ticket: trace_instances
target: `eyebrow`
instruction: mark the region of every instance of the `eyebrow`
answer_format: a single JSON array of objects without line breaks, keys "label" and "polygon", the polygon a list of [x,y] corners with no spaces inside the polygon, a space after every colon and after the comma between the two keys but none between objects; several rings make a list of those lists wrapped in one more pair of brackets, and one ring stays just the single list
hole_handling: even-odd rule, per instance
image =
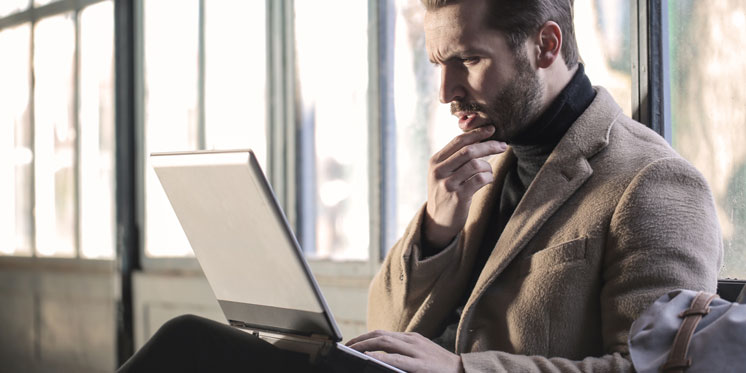
[{"label": "eyebrow", "polygon": [[[447,62],[459,59],[463,59],[463,56],[480,55],[487,55],[486,51],[478,48],[471,48],[463,50],[459,51],[455,51],[442,60],[443,62]],[[433,64],[437,65],[440,63],[429,57],[428,60]]]}]

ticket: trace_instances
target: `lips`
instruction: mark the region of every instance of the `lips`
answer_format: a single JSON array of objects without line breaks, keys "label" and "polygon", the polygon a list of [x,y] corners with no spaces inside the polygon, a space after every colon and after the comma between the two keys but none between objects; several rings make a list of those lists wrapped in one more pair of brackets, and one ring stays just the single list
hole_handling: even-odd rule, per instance
[{"label": "lips", "polygon": [[479,117],[476,112],[458,112],[453,114],[459,118],[459,128],[463,131],[468,131],[473,129],[477,127],[475,121]]}]

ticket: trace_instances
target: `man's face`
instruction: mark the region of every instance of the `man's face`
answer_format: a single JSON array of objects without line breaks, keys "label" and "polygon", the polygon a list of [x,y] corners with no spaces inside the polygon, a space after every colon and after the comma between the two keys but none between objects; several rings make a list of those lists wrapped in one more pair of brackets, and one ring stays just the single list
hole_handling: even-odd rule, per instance
[{"label": "man's face", "polygon": [[486,23],[487,5],[485,0],[465,0],[458,3],[427,12],[425,18],[426,48],[431,61],[441,68],[440,102],[451,103],[451,112],[459,118],[459,126],[462,131],[469,131],[489,124],[495,127],[493,139],[508,142],[540,114],[543,88],[527,56],[528,49],[521,47],[514,53],[509,47],[505,37],[501,32],[488,27]]}]

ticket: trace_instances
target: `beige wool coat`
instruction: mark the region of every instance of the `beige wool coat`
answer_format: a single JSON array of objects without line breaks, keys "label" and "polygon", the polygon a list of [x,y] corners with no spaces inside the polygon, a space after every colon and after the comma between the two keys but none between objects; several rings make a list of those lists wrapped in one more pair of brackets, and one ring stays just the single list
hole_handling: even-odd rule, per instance
[{"label": "beige wool coat", "polygon": [[[466,372],[581,372],[632,371],[627,344],[628,331],[634,319],[658,297],[675,288],[715,291],[722,256],[722,241],[711,192],[702,175],[676,153],[659,135],[624,115],[605,88],[595,87],[597,94],[593,102],[565,134],[527,190],[495,246],[465,306],[456,333],[456,352],[461,355]],[[474,195],[467,222],[456,243],[436,255],[422,260],[420,241],[423,207],[388,254],[369,289],[368,328],[418,332],[430,339],[441,333],[444,321],[459,304],[468,283],[489,216],[496,211],[505,175],[517,160],[510,150],[491,159],[495,181]]]}]

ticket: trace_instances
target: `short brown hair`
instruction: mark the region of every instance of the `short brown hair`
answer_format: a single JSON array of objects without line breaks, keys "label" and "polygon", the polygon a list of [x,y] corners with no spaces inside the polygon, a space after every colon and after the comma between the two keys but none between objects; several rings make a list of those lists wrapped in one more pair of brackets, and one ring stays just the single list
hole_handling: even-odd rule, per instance
[{"label": "short brown hair", "polygon": [[[506,34],[508,45],[514,53],[527,38],[538,30],[546,21],[555,21],[559,26],[563,37],[562,46],[562,55],[568,68],[572,68],[577,64],[579,54],[573,26],[573,0],[487,0],[489,8],[487,21],[490,26]],[[427,10],[433,10],[456,3],[460,0],[421,0]]]}]

